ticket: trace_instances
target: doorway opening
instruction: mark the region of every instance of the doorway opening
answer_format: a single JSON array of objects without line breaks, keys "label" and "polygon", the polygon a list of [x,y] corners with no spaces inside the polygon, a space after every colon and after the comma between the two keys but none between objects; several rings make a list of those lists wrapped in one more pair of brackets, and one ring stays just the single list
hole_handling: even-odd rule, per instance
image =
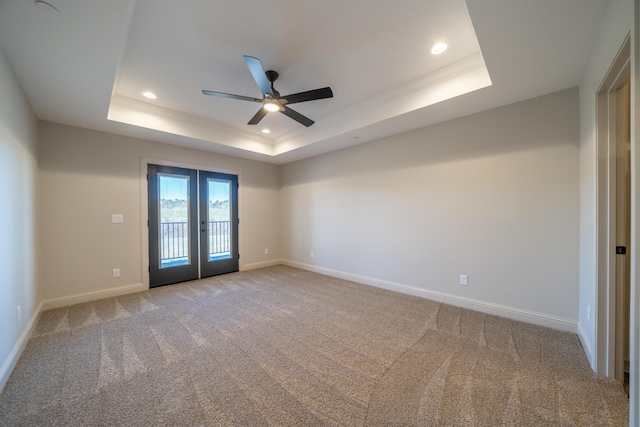
[{"label": "doorway opening", "polygon": [[625,390],[629,392],[630,357],[631,263],[632,250],[631,243],[631,90],[630,80],[631,70],[630,57],[631,47],[630,38],[627,38],[598,92],[597,104],[598,150],[597,168],[598,218],[597,245],[598,265],[596,349],[596,368],[599,373],[615,378],[625,385]]}]

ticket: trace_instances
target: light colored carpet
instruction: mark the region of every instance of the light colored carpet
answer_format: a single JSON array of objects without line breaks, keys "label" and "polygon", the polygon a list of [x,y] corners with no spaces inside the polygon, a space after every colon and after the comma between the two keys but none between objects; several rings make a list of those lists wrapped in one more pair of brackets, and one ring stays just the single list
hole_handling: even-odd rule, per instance
[{"label": "light colored carpet", "polygon": [[628,399],[619,383],[593,374],[576,335],[496,317],[283,266],[279,266],[200,280],[44,312],[0,399],[0,425],[80,425],[95,426],[118,425],[357,426],[361,425],[446,426],[551,425],[594,426],[628,424]]}]

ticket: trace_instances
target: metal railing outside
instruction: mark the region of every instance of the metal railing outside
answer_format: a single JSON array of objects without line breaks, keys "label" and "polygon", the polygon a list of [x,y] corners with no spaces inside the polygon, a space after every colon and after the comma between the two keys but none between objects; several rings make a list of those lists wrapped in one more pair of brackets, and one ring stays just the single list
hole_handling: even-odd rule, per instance
[{"label": "metal railing outside", "polygon": [[[160,243],[161,249],[161,262],[165,264],[188,258],[189,254],[189,226],[188,222],[163,222],[161,225]],[[230,253],[231,240],[230,237],[230,221],[209,221],[208,234],[209,257],[213,258]]]},{"label": "metal railing outside", "polygon": [[161,262],[164,263],[172,262],[178,260],[188,258],[189,254],[189,229],[188,222],[166,222],[161,224],[160,244],[161,250]]},{"label": "metal railing outside", "polygon": [[230,221],[210,221],[209,224],[208,234],[209,244],[209,255],[210,259],[221,255],[230,253]]}]

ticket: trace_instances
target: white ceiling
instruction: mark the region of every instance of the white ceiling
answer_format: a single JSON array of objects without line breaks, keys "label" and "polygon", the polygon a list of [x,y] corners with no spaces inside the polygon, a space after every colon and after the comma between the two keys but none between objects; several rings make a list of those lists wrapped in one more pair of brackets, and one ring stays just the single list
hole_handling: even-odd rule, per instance
[{"label": "white ceiling", "polygon": [[[59,16],[35,5],[34,0],[0,0],[0,49],[15,72],[35,112],[40,119],[275,163],[285,163],[578,85],[610,0],[315,0],[46,0],[60,11]],[[294,109],[316,121],[309,129],[279,113],[269,113],[258,126],[246,125],[260,104],[201,95],[203,89],[260,98],[261,94],[243,60],[243,54],[261,58],[265,68],[275,70],[281,75],[274,85],[283,95],[328,86],[333,89],[334,98],[296,104]],[[448,42],[449,50],[435,57],[428,50],[438,41]],[[141,95],[149,89],[159,96],[152,102]],[[263,127],[272,130],[268,137],[261,133]]]}]

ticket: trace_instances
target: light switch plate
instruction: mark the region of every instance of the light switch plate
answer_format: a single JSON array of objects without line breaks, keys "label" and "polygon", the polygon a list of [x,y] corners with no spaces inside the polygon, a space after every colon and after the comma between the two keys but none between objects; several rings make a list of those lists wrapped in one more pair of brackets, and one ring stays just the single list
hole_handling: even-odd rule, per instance
[{"label": "light switch plate", "polygon": [[113,214],[112,217],[112,223],[123,223],[123,215],[121,214]]}]

